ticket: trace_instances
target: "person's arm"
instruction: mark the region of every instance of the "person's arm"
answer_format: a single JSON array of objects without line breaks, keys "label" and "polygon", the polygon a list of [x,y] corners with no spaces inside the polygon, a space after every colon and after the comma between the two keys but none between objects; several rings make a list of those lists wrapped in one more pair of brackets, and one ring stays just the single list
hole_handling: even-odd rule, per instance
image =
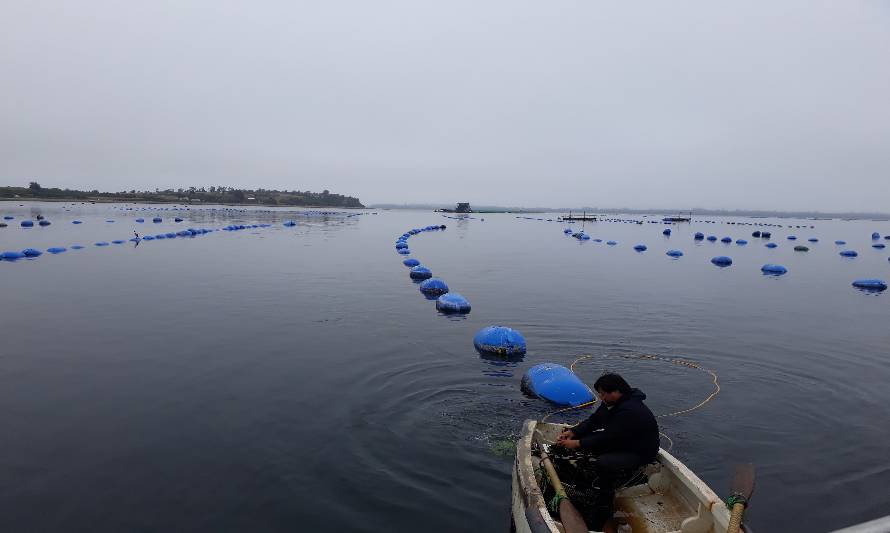
[{"label": "person's arm", "polygon": [[633,412],[618,412],[613,415],[608,424],[602,431],[594,432],[579,438],[581,448],[596,453],[601,453],[614,450],[623,442],[628,442],[633,429],[635,418]]},{"label": "person's arm", "polygon": [[588,435],[593,432],[604,427],[608,413],[608,409],[603,403],[593,414],[583,421],[570,429],[574,433],[575,438],[579,438]]}]

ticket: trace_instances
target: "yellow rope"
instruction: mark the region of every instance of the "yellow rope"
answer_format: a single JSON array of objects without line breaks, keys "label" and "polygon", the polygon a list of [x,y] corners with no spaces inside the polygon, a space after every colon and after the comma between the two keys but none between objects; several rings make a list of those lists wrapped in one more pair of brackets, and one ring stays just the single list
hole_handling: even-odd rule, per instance
[{"label": "yellow rope", "polygon": [[[642,354],[638,355],[616,355],[619,357],[634,359],[659,360],[702,371],[708,373],[712,378],[714,386],[714,390],[703,400],[693,407],[673,412],[656,415],[658,417],[667,417],[676,416],[690,412],[700,408],[717,396],[721,390],[720,387],[717,374],[711,370],[702,367],[696,363],[691,361],[680,359],[663,357],[647,354]],[[598,402],[595,397],[592,401],[586,403],[557,410],[549,413],[544,416],[541,421],[543,423],[551,416],[576,409],[580,409],[592,406]],[[584,355],[577,358],[570,366],[570,370],[574,373],[576,364],[584,360],[593,359],[593,355]],[[669,441],[670,445],[668,452],[673,446],[673,441],[665,433],[659,433]]]},{"label": "yellow rope", "polygon": [[[702,367],[698,364],[691,361],[680,359],[663,357],[647,354],[633,355],[618,355],[616,356],[631,359],[637,359],[658,360],[703,371],[711,376],[714,386],[714,390],[706,398],[696,405],[692,407],[678,411],[656,415],[658,417],[663,417],[676,416],[690,412],[700,408],[717,396],[721,390],[717,374],[711,370]],[[576,364],[583,360],[594,359],[593,355],[585,355],[576,359],[570,366],[570,370],[574,373]]]}]

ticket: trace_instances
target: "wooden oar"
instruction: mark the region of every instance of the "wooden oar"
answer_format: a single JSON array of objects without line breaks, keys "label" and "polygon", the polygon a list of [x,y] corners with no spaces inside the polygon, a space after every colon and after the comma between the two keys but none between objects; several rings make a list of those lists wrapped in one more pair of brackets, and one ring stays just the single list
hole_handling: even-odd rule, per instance
[{"label": "wooden oar", "polygon": [[543,439],[539,431],[536,430],[542,464],[559,499],[559,516],[564,528],[565,533],[588,533],[588,529],[581,515],[574,505],[570,501],[551,461],[545,450]]},{"label": "wooden oar", "polygon": [[735,476],[732,483],[729,503],[731,510],[730,522],[728,526],[727,533],[737,533],[739,532],[744,511],[749,502],[754,490],[754,465],[749,463],[745,464],[737,465]]}]

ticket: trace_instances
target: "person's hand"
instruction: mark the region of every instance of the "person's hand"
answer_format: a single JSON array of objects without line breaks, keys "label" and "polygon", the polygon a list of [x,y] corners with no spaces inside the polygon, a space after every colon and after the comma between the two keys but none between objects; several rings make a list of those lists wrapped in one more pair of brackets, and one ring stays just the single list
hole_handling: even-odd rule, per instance
[{"label": "person's hand", "polygon": [[575,438],[575,434],[573,430],[569,429],[564,429],[559,435],[557,439],[559,441],[563,441],[569,439],[573,439]]},{"label": "person's hand", "polygon": [[567,449],[577,449],[581,447],[579,440],[569,439],[564,439],[559,441],[554,445],[563,447]]}]

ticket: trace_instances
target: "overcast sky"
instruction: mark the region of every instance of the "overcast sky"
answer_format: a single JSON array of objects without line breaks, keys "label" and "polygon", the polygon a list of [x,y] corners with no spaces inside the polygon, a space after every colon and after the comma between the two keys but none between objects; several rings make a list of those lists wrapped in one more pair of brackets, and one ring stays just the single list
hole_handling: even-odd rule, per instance
[{"label": "overcast sky", "polygon": [[3,0],[0,4],[0,185],[25,185],[35,179],[44,186],[113,190],[219,185],[341,192],[366,202],[466,202],[494,205],[857,210],[890,211],[890,3],[881,1],[629,2],[453,1],[150,1],[144,2]]}]

